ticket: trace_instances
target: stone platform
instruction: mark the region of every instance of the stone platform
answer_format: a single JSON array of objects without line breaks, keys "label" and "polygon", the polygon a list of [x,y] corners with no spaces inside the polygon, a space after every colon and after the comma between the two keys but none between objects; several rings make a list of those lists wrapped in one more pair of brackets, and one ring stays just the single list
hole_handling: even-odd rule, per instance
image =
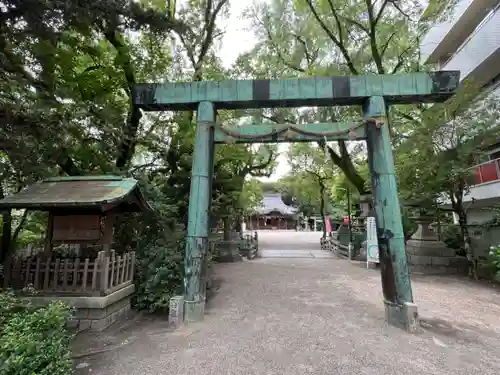
[{"label": "stone platform", "polygon": [[468,263],[467,259],[463,257],[453,256],[446,257],[442,256],[431,256],[411,254],[407,252],[407,257],[410,273],[419,273],[433,275],[451,275],[468,274]]},{"label": "stone platform", "polygon": [[456,274],[467,274],[468,270],[468,262],[466,258],[457,256],[454,249],[448,248],[438,237],[436,233],[429,228],[431,222],[431,218],[423,217],[417,218],[418,227],[417,231],[407,242],[406,247],[407,259],[410,273],[417,273],[437,275]]},{"label": "stone platform", "polygon": [[68,328],[80,331],[87,330],[101,332],[116,322],[127,317],[131,308],[131,298],[136,286],[132,284],[117,291],[105,296],[77,296],[53,297],[51,296],[29,297],[29,300],[36,306],[42,306],[54,301],[61,301],[75,308],[75,313],[73,318],[68,323]]}]

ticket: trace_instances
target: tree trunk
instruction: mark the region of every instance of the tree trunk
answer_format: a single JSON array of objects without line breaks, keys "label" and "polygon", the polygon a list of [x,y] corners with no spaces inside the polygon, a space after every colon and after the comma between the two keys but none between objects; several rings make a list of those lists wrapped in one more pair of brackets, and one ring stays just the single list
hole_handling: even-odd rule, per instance
[{"label": "tree trunk", "polygon": [[2,236],[1,240],[0,259],[0,264],[4,262],[10,252],[12,241],[11,242],[12,236],[12,217],[11,210],[7,210],[2,213]]},{"label": "tree trunk", "polygon": [[[11,245],[12,229],[12,214],[11,210],[7,210],[2,212],[2,236],[0,244],[1,245],[0,250],[0,264],[3,264],[10,250]],[[0,183],[0,200],[5,198],[4,190],[2,185]]]},{"label": "tree trunk", "polygon": [[343,172],[345,176],[348,180],[358,191],[360,195],[365,195],[371,193],[366,187],[366,181],[358,173],[351,159],[349,158],[344,159],[340,165],[338,165]]},{"label": "tree trunk", "polygon": [[228,241],[232,238],[230,238],[231,226],[231,221],[229,216],[225,216],[223,220],[223,239],[224,241]]},{"label": "tree trunk", "polygon": [[464,249],[467,259],[469,263],[469,277],[473,277],[477,280],[477,275],[476,271],[477,267],[477,260],[474,255],[472,249],[472,242],[468,228],[467,223],[467,215],[465,210],[463,206],[463,202],[461,197],[458,198],[452,203],[454,211],[457,213],[459,220],[459,225]]},{"label": "tree trunk", "polygon": [[[339,143],[339,145],[343,151],[340,155],[334,150],[330,147],[327,148],[329,154],[332,161],[334,165],[340,168],[344,174],[346,178],[358,191],[360,195],[364,195],[369,193],[369,192],[365,185],[365,180],[360,176],[355,167],[353,162],[348,153],[344,143]],[[318,143],[321,147],[322,147],[322,143]]]},{"label": "tree trunk", "polygon": [[242,215],[238,213],[235,219],[235,225],[234,227],[236,232],[241,233],[242,231]]}]

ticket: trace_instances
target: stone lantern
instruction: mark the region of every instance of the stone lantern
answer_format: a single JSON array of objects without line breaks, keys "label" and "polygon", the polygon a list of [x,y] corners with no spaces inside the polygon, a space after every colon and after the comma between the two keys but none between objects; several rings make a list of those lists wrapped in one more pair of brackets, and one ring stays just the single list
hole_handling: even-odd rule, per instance
[{"label": "stone lantern", "polygon": [[467,269],[467,261],[461,257],[457,257],[454,249],[450,249],[440,240],[438,234],[429,227],[435,218],[428,216],[425,211],[421,209],[416,220],[418,226],[417,230],[408,241],[406,245],[406,250],[408,263],[411,272],[431,274],[441,274],[460,273]]},{"label": "stone lantern", "polygon": [[360,196],[360,205],[361,213],[359,217],[358,217],[356,221],[357,221],[356,229],[359,231],[365,231],[365,227],[366,219],[370,214],[372,212],[373,206],[373,198],[371,194],[365,194]]}]

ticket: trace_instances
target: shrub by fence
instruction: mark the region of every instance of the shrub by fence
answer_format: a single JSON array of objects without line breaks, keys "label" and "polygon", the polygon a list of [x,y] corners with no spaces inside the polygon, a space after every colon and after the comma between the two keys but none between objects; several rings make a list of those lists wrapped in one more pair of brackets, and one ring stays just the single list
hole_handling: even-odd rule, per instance
[{"label": "shrub by fence", "polygon": [[71,337],[66,327],[67,322],[71,315],[71,311],[69,307],[60,302],[56,302],[41,308],[34,308],[30,304],[19,299],[9,293],[0,293],[0,375],[67,375],[72,373],[72,365],[70,343]]}]

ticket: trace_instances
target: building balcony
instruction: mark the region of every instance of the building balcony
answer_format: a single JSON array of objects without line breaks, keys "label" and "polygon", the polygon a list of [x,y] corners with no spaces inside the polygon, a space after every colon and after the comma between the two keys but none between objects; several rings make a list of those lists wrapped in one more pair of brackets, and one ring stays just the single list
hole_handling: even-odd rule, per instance
[{"label": "building balcony", "polygon": [[500,199],[500,158],[499,158],[475,166],[471,168],[473,179],[471,182],[470,190],[468,194],[464,195],[464,202],[477,201],[487,201]]},{"label": "building balcony", "polygon": [[488,18],[449,60],[440,68],[444,70],[457,70],[461,71],[461,80],[472,77],[476,83],[487,84],[500,74],[500,8],[493,12]]},{"label": "building balcony", "polygon": [[[479,208],[500,204],[500,158],[497,159],[490,160],[470,168],[471,174],[471,178],[469,190],[463,197],[463,202],[474,202],[474,207]],[[451,208],[451,202],[447,196],[443,195],[440,200],[440,205],[444,208]]]},{"label": "building balcony", "polygon": [[[495,181],[500,180],[500,159],[496,159],[481,164],[472,168],[475,172],[474,175],[475,179],[474,180],[475,184],[474,186]],[[500,197],[500,190],[499,195]]]},{"label": "building balcony", "polygon": [[443,22],[432,27],[423,39],[421,46],[421,53],[422,63],[427,64],[436,64],[443,65],[461,46],[488,15],[500,2],[499,0],[459,0],[455,6],[452,14]]}]

